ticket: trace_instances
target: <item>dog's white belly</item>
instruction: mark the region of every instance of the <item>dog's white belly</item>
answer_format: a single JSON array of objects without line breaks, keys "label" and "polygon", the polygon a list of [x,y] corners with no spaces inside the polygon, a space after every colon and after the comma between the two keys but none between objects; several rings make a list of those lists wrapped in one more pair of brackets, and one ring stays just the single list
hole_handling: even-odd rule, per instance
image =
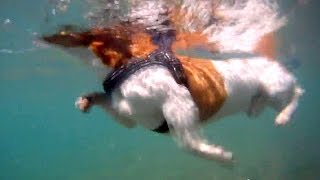
[{"label": "dog's white belly", "polygon": [[150,98],[136,97],[135,100],[131,99],[131,100],[126,99],[121,100],[119,105],[115,103],[115,106],[121,114],[129,118],[134,121],[134,122],[139,124],[148,129],[155,129],[161,125],[164,120],[162,113],[161,106],[160,104],[156,104],[160,101],[154,101],[156,97]]},{"label": "dog's white belly", "polygon": [[226,90],[228,95],[224,104],[217,114],[214,115],[214,118],[219,118],[239,112],[247,112],[251,104],[252,97],[256,95],[260,89],[262,84],[261,77],[265,75],[266,69],[275,64],[268,59],[260,57],[256,58],[247,59],[232,59],[225,61],[212,61],[217,70],[222,76],[224,80]]}]

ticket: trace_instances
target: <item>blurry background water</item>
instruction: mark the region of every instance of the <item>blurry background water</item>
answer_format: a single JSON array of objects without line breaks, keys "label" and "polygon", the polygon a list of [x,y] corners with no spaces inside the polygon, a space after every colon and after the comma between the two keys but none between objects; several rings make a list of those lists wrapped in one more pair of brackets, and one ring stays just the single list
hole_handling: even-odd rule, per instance
[{"label": "blurry background water", "polygon": [[[170,138],[155,134],[141,128],[128,130],[111,121],[109,116],[99,109],[93,109],[91,114],[83,115],[73,107],[74,100],[80,93],[101,89],[95,74],[90,71],[75,58],[56,49],[48,47],[34,40],[38,33],[50,30],[51,17],[58,16],[67,8],[76,8],[64,13],[71,13],[54,22],[58,24],[69,22],[85,23],[79,14],[86,7],[82,3],[67,7],[69,0],[61,1],[33,0],[26,1],[10,0],[1,0],[0,7],[0,179],[157,179],[320,179],[319,129],[320,123],[316,108],[320,107],[319,98],[320,85],[319,72],[320,41],[317,37],[320,31],[319,19],[320,15],[320,2],[315,0],[279,0],[281,10],[289,16],[288,24],[278,33],[283,43],[291,44],[294,55],[287,58],[301,84],[306,90],[294,119],[285,128],[275,127],[273,122],[274,112],[267,111],[260,118],[252,120],[240,115],[209,125],[205,131],[210,140],[223,145],[235,153],[237,162],[233,168],[227,168],[216,163],[192,156],[178,148]],[[63,2],[57,5],[52,2]]]}]

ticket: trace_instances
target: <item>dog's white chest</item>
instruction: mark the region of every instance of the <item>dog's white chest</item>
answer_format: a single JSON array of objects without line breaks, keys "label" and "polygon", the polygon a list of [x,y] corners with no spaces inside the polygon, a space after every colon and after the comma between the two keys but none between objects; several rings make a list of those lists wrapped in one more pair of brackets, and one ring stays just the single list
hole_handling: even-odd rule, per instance
[{"label": "dog's white chest", "polygon": [[187,98],[191,99],[190,93],[188,92],[187,88],[182,85],[177,84],[168,69],[162,66],[155,65],[143,68],[136,72],[127,79],[113,94],[113,108],[117,110],[120,114],[129,118],[148,129],[154,129],[163,123],[164,119],[162,111],[162,106],[169,96],[173,93],[179,92],[177,93]]}]

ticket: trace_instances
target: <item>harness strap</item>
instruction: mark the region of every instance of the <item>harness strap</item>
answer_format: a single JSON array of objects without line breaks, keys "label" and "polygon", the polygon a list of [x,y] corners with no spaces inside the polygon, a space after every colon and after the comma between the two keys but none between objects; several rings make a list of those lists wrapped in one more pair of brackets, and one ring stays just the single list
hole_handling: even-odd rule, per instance
[{"label": "harness strap", "polygon": [[[136,58],[133,58],[129,61],[130,63],[123,65],[108,75],[103,83],[103,87],[105,92],[108,96],[111,96],[111,93],[117,88],[131,75],[142,68],[154,65],[160,65],[166,67],[170,72],[178,84],[184,85],[184,86],[188,87],[187,80],[184,74],[182,65],[178,59],[170,52],[164,50],[158,49],[152,53],[144,60]],[[169,128],[166,120],[156,129],[151,130],[160,133],[165,133],[169,132]]]}]

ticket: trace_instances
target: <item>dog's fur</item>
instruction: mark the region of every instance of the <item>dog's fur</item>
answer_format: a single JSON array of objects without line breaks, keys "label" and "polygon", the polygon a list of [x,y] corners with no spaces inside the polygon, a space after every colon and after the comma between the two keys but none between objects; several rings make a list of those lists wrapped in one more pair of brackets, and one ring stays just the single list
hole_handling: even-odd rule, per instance
[{"label": "dog's fur", "polygon": [[[98,105],[114,116],[116,120],[127,128],[132,128],[139,124],[147,129],[153,130],[158,127],[163,123],[163,119],[167,120],[170,130],[170,134],[174,136],[186,149],[205,158],[226,161],[232,161],[233,157],[232,153],[219,146],[209,143],[200,135],[199,130],[204,121],[200,121],[200,111],[190,92],[185,86],[177,84],[170,72],[165,67],[153,65],[139,70],[132,75],[112,93],[112,99],[110,103],[104,92],[95,92],[84,95],[78,98],[75,104],[77,108],[84,112],[88,112],[93,106]],[[298,100],[303,91],[298,85],[294,76],[288,71],[281,64],[274,60],[274,53],[269,51],[269,41],[263,40],[263,44],[256,48],[257,52],[264,56],[247,59],[231,59],[224,61],[211,61],[212,65],[222,77],[226,94],[226,99],[219,111],[210,118],[212,121],[233,114],[240,112],[245,112],[251,117],[257,117],[265,107],[270,107],[279,113],[275,119],[275,125],[285,125],[290,119],[298,104]],[[97,37],[92,44],[83,44],[81,34],[72,33],[70,36],[65,36],[61,33],[57,36],[44,38],[47,42],[61,45],[66,48],[78,46],[88,47],[92,50],[101,58],[107,72],[108,73],[113,70],[116,66],[123,64],[125,59],[134,56],[144,57],[156,48],[151,45],[146,48],[146,44],[151,42],[144,37],[144,41],[138,40],[129,42],[131,43],[128,57],[119,52],[123,50],[112,47],[108,53],[101,55],[96,50],[96,45],[101,45],[98,38],[102,41],[112,43],[110,39],[104,41],[100,35],[98,29],[96,34],[91,35]],[[191,38],[191,41],[199,40],[198,44],[205,43],[206,40],[194,33],[192,35],[180,33],[173,44],[172,49],[184,46],[186,39]],[[136,44],[140,44],[140,49],[144,49],[144,53],[138,53],[142,50],[137,50]],[[72,42],[68,38],[81,40]],[[126,42],[121,39],[116,41]],[[108,58],[102,57],[108,55]],[[65,42],[63,38],[67,39]]]},{"label": "dog's fur", "polygon": [[[183,145],[189,150],[204,157],[209,158],[223,160],[231,160],[233,156],[231,152],[224,150],[222,147],[207,143],[199,134],[199,111],[188,89],[182,85],[178,85],[168,70],[162,67],[153,66],[141,70],[137,72],[129,78],[113,93],[111,107],[105,99],[105,93],[98,93],[88,94],[79,98],[76,102],[76,106],[82,111],[87,112],[93,105],[99,105],[117,117],[115,119],[125,126],[131,128],[138,124],[143,126],[148,129],[156,129],[163,121],[164,117],[170,125],[170,131],[179,141]],[[286,69],[276,62],[263,57],[248,60],[238,59],[231,59],[227,61],[211,61],[223,77],[228,96],[226,101],[220,111],[211,118],[213,120],[220,118],[239,112],[245,112],[250,116],[257,116],[265,107],[269,106],[279,112],[275,120],[276,125],[284,125],[289,121],[298,104],[298,100],[303,91],[296,83],[296,79]],[[89,96],[94,99],[91,103],[85,98]]]}]

